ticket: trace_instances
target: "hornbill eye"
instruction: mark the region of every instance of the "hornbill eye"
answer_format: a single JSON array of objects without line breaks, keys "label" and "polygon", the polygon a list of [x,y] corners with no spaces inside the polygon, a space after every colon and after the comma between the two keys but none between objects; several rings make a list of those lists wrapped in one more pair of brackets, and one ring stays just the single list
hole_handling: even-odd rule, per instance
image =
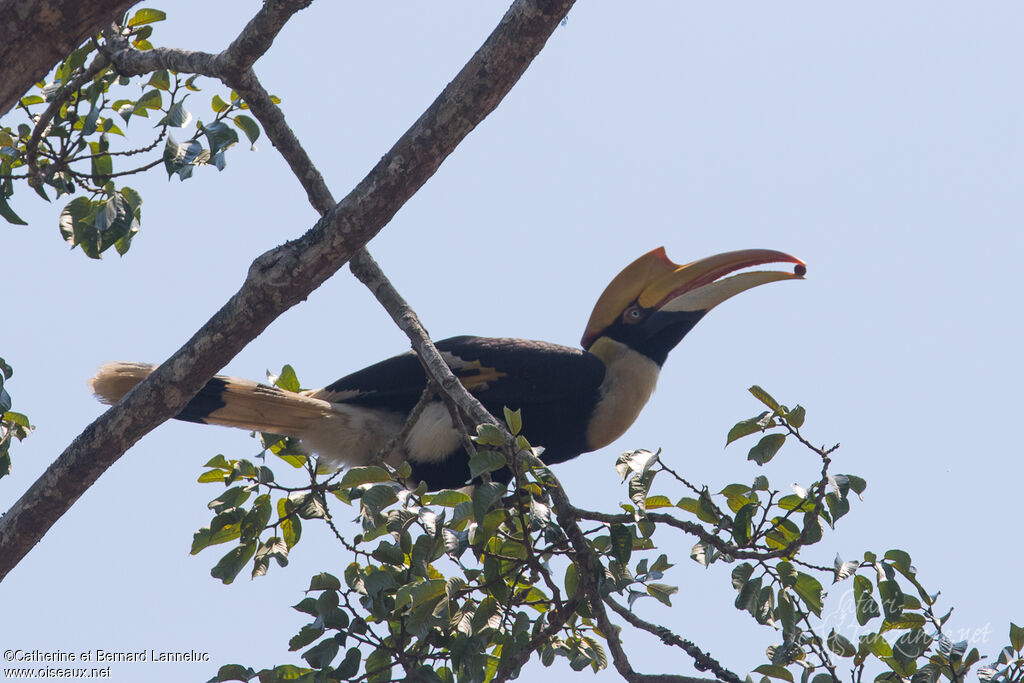
[{"label": "hornbill eye", "polygon": [[645,317],[645,312],[636,302],[624,310],[622,317],[623,323],[629,325],[641,322]]}]

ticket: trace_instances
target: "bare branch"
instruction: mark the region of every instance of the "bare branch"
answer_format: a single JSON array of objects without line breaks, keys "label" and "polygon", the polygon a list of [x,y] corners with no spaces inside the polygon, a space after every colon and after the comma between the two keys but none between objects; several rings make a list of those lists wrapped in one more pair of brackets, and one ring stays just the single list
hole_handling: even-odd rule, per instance
[{"label": "bare branch", "polygon": [[65,85],[54,96],[50,103],[37,119],[30,138],[26,146],[26,153],[28,168],[28,183],[34,187],[42,187],[43,179],[38,166],[38,148],[53,118],[70,96],[110,64],[109,59],[104,55],[98,54],[84,71]]},{"label": "bare branch", "polygon": [[414,311],[394,288],[372,258],[364,249],[352,258],[351,270],[374,294],[396,323],[410,338],[414,350],[422,360],[428,373],[440,387],[475,424],[487,423],[498,425],[498,421],[465,389],[449,368],[433,344]]},{"label": "bare branch", "polygon": [[[303,236],[268,252],[254,261],[243,286],[192,338],[118,403],[88,426],[0,520],[0,580],[5,576],[100,475],[143,435],[178,413],[185,404],[223,366],[282,313],[304,299],[351,258],[367,241],[380,231],[412,195],[426,182],[471,130],[491,112],[514,85],[572,6],[572,0],[516,0],[481,48],[425,112],[354,189]],[[110,56],[116,64],[119,52]]]},{"label": "bare branch", "polygon": [[[660,638],[664,643],[676,646],[684,650],[694,659],[696,668],[703,671],[708,670],[712,671],[719,680],[731,683],[741,683],[741,679],[734,673],[726,669],[708,653],[701,651],[694,643],[678,636],[665,627],[648,622],[638,617],[631,611],[614,601],[609,595],[603,599],[613,610],[634,627],[647,631]],[[707,679],[686,677],[693,683],[706,683]]]},{"label": "bare branch", "polygon": [[246,25],[237,38],[217,57],[218,69],[224,74],[240,73],[247,70],[264,54],[269,50],[281,29],[294,14],[310,5],[313,0],[267,0],[250,22]]},{"label": "bare branch", "polygon": [[578,568],[579,583],[589,603],[598,628],[605,638],[612,656],[612,661],[619,674],[632,683],[708,683],[699,679],[673,674],[641,674],[634,670],[626,654],[619,636],[620,629],[611,622],[606,612],[598,581],[605,574],[578,524],[579,518],[563,488],[555,476],[551,474],[554,485],[548,489],[560,524],[567,535],[574,551],[573,558]]}]

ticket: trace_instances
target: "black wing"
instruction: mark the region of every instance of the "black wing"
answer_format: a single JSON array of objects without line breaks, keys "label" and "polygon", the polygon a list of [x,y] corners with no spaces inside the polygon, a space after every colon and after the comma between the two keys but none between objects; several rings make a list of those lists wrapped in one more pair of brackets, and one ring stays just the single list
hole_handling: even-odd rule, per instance
[{"label": "black wing", "polygon": [[[485,405],[508,406],[512,408],[537,402],[553,402],[578,398],[580,394],[596,392],[604,376],[604,365],[600,360],[583,350],[542,342],[519,339],[460,336],[435,342],[455,376]],[[417,357],[410,352],[380,362],[346,376],[311,394],[329,401],[408,411],[415,405],[426,384],[426,375]]]},{"label": "black wing", "polygon": [[[522,411],[523,432],[533,446],[544,446],[543,460],[550,464],[564,461],[589,450],[586,439],[587,425],[598,399],[606,367],[596,356],[581,350],[547,343],[517,339],[463,336],[442,340],[436,344],[452,371],[490,412],[501,419],[503,407]],[[314,393],[317,398],[407,413],[414,407],[426,386],[426,375],[417,358],[410,352],[383,361],[347,376]],[[431,489],[463,486],[470,478],[465,454],[459,449],[440,461],[412,462],[414,479],[426,481]],[[502,471],[491,474],[496,480],[507,481],[512,473]]]}]

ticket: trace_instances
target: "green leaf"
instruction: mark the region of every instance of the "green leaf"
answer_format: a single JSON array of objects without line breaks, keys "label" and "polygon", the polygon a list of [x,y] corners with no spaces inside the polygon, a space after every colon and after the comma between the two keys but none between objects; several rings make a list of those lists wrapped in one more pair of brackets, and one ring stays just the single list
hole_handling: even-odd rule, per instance
[{"label": "green leaf", "polygon": [[345,474],[340,482],[339,487],[344,488],[350,488],[370,483],[374,483],[391,482],[391,477],[388,471],[382,467],[378,466],[362,466],[350,468]]},{"label": "green leaf", "polygon": [[191,113],[185,109],[183,102],[179,101],[174,103],[170,108],[165,116],[161,119],[160,124],[179,128],[188,125],[192,119]]},{"label": "green leaf", "polygon": [[739,422],[731,428],[728,433],[726,445],[738,439],[764,430],[770,423],[770,419],[766,420],[771,413],[763,412],[759,415]]},{"label": "green leaf", "polygon": [[770,461],[776,454],[785,442],[786,438],[785,434],[769,434],[761,438],[761,439],[748,453],[747,459],[755,462],[760,465],[764,465]]},{"label": "green leaf", "polygon": [[789,424],[796,429],[799,429],[804,423],[806,414],[806,410],[802,406],[798,405],[785,413],[784,417]]},{"label": "green leaf", "polygon": [[[880,629],[881,633],[894,630],[907,630],[924,627],[927,623],[925,616],[921,614],[913,612],[905,612],[891,621],[886,619],[883,623]],[[905,595],[904,598],[911,597]]]},{"label": "green leaf", "polygon": [[506,485],[495,482],[491,482],[478,485],[472,495],[472,500],[474,516],[475,520],[479,523],[483,522],[487,512],[491,507],[506,491]]},{"label": "green leaf", "polygon": [[913,662],[925,652],[931,644],[932,640],[922,629],[916,629],[906,632],[892,644],[893,658],[909,669],[909,665]]},{"label": "green leaf", "polygon": [[282,537],[289,550],[297,544],[301,537],[301,523],[300,518],[293,516],[282,519],[280,526]]},{"label": "green leaf", "polygon": [[261,130],[258,124],[250,117],[242,114],[238,114],[232,118],[233,123],[244,133],[250,142],[251,149],[255,151],[255,142],[261,134]]},{"label": "green leaf", "polygon": [[160,110],[163,106],[163,100],[161,92],[155,88],[144,93],[135,103],[132,110],[133,114],[145,117],[148,117],[148,110]]},{"label": "green leaf", "polygon": [[670,596],[678,592],[679,589],[677,587],[659,583],[650,583],[646,585],[647,593],[655,598],[667,606],[671,607]]},{"label": "green leaf", "polygon": [[255,554],[257,547],[256,541],[252,541],[234,548],[221,558],[221,559],[211,571],[211,576],[219,579],[225,584],[231,584],[241,570]]},{"label": "green leaf", "polygon": [[227,489],[219,496],[208,504],[208,508],[219,514],[230,508],[239,506],[247,500],[252,493],[243,486],[236,486]]},{"label": "green leaf", "polygon": [[754,617],[758,612],[759,603],[758,602],[762,588],[762,577],[758,577],[743,584],[739,591],[736,599],[734,605],[739,610],[747,611]]},{"label": "green leaf", "polygon": [[826,640],[828,648],[833,652],[841,657],[853,657],[857,652],[857,648],[853,643],[833,629],[829,634]]},{"label": "green leaf", "polygon": [[245,515],[245,511],[239,508],[232,508],[214,517],[210,526],[199,529],[194,535],[190,553],[194,555],[209,546],[227,542],[238,539],[241,533],[241,521]]},{"label": "green leaf", "polygon": [[614,558],[624,565],[630,561],[633,541],[633,533],[631,529],[622,524],[612,524],[610,530],[612,553]]},{"label": "green leaf", "polygon": [[430,505],[436,505],[453,508],[458,504],[471,501],[470,496],[462,491],[447,489],[438,492],[427,497],[426,503]]},{"label": "green leaf", "polygon": [[341,581],[330,573],[322,572],[311,577],[310,585],[307,590],[311,592],[316,591],[332,590],[336,591],[341,590]]},{"label": "green leaf", "polygon": [[908,571],[912,571],[911,559],[910,555],[905,551],[897,549],[892,549],[885,552],[884,559],[889,560],[895,566],[903,570]]},{"label": "green leaf", "polygon": [[471,457],[469,461],[470,476],[475,479],[485,472],[489,472],[501,469],[505,467],[507,463],[505,456],[499,452],[490,450],[479,450],[476,454]]},{"label": "green leaf", "polygon": [[356,647],[352,647],[347,652],[341,664],[336,668],[335,673],[338,680],[348,680],[354,678],[358,671],[361,660],[361,651]]},{"label": "green leaf", "polygon": [[868,652],[881,659],[892,657],[892,650],[888,642],[879,633],[869,633],[859,638],[860,645],[859,650]]},{"label": "green leaf", "polygon": [[213,96],[211,103],[211,107],[216,113],[220,113],[225,111],[230,108],[229,104],[223,100],[219,94]]},{"label": "green leaf", "polygon": [[220,152],[229,148],[238,142],[238,136],[235,130],[222,121],[216,121],[202,125],[202,132],[207,138],[209,149],[211,155],[216,155]]},{"label": "green leaf", "polygon": [[82,121],[82,125],[81,129],[83,134],[88,136],[94,134],[97,128],[97,122],[102,108],[99,104],[95,102],[86,117]]},{"label": "green leaf", "polygon": [[267,371],[268,380],[275,386],[284,390],[296,393],[301,391],[301,386],[294,369],[289,363],[283,366],[280,375],[274,375]]},{"label": "green leaf", "polygon": [[169,72],[165,69],[161,69],[154,72],[153,73],[147,84],[155,88],[166,91],[170,89],[170,83]]},{"label": "green leaf", "polygon": [[674,507],[670,499],[664,495],[655,495],[653,496],[649,496],[645,501],[645,509],[650,510],[668,507]]},{"label": "green leaf", "polygon": [[676,506],[686,511],[693,513],[702,521],[709,523],[717,523],[719,519],[718,515],[716,514],[709,498],[702,493],[701,499],[697,499],[686,497],[682,498],[677,502]]},{"label": "green leaf", "polygon": [[850,489],[861,496],[866,489],[866,482],[863,478],[853,475],[847,474],[846,476]]},{"label": "green leaf", "polygon": [[812,576],[801,572],[797,572],[797,580],[793,590],[803,599],[807,606],[816,616],[820,617],[823,606],[823,589],[820,583]]},{"label": "green leaf", "polygon": [[166,19],[166,13],[160,10],[145,8],[137,11],[128,22],[128,27],[133,27],[156,22],[162,21]]},{"label": "green leaf", "polygon": [[194,166],[205,150],[197,140],[190,140],[180,144],[168,133],[163,155],[163,161],[169,177],[177,173],[182,181],[191,177]]},{"label": "green leaf", "polygon": [[882,608],[887,621],[897,621],[902,614],[903,606],[903,594],[898,584],[895,580],[879,580],[878,585]]},{"label": "green leaf", "polygon": [[511,434],[516,435],[521,431],[522,427],[521,410],[512,411],[507,407],[503,407],[505,422]]},{"label": "green leaf", "polygon": [[316,608],[317,600],[311,597],[307,597],[291,607],[296,610],[314,617],[318,616]]},{"label": "green leaf", "polygon": [[389,649],[380,648],[374,650],[366,659],[365,666],[367,683],[384,683],[392,679],[391,673],[393,658]]},{"label": "green leaf", "polygon": [[329,666],[338,653],[339,649],[339,643],[331,637],[319,643],[302,654],[302,658],[314,669],[323,669]]},{"label": "green leaf", "polygon": [[738,591],[742,590],[743,586],[746,585],[753,573],[754,568],[749,562],[743,562],[734,568],[731,575],[732,586]]},{"label": "green leaf", "polygon": [[791,588],[795,586],[798,578],[797,572],[794,565],[790,562],[785,560],[780,560],[776,565],[776,571],[783,586]]},{"label": "green leaf", "polygon": [[[241,523],[241,535],[244,540],[255,539],[261,534],[268,524],[272,511],[272,507],[269,494],[264,494],[257,497],[252,508],[243,519]],[[292,546],[286,546],[286,550]]]},{"label": "green leaf", "polygon": [[373,514],[378,513],[394,503],[398,500],[397,495],[393,486],[385,484],[375,484],[365,491],[362,496],[361,501],[362,506]]},{"label": "green leaf", "polygon": [[751,526],[751,521],[758,508],[758,503],[748,503],[741,508],[736,514],[734,520],[732,530],[732,535],[737,544],[741,546],[746,544],[750,540]]},{"label": "green leaf", "polygon": [[787,681],[793,683],[794,679],[792,673],[787,669],[781,666],[767,664],[763,664],[754,669],[754,672],[773,678]]},{"label": "green leaf", "polygon": [[764,389],[757,385],[754,385],[749,388],[750,393],[773,411],[777,411],[781,405],[769,394]]},{"label": "green leaf", "polygon": [[485,423],[477,426],[477,435],[475,439],[479,444],[487,446],[494,446],[499,447],[504,445],[504,437],[499,428],[494,425]]},{"label": "green leaf", "polygon": [[198,483],[213,483],[211,482],[224,483],[228,473],[222,470],[216,469],[202,473],[197,479]]},{"label": "green leaf", "polygon": [[379,561],[383,563],[401,566],[405,565],[405,554],[399,546],[384,540],[379,543],[376,549],[372,552],[372,556]]},{"label": "green leaf", "polygon": [[881,616],[881,612],[878,604],[874,599],[872,595],[872,586],[870,581],[866,577],[859,575],[855,575],[854,580],[854,593],[857,621],[862,627],[871,619]]},{"label": "green leaf", "polygon": [[[315,641],[323,635],[324,631],[324,627],[311,624],[307,624],[300,629],[299,633],[292,637],[289,641],[288,647],[289,651],[295,651],[304,647]],[[315,612],[311,615],[316,616]]]},{"label": "green leaf", "polygon": [[1011,622],[1009,630],[1009,641],[1011,645],[1016,652],[1021,652],[1024,648],[1024,628],[1021,627]]},{"label": "green leaf", "polygon": [[217,674],[209,683],[215,681],[219,683],[229,681],[249,681],[257,676],[257,672],[251,668],[236,664],[229,664],[219,667]]},{"label": "green leaf", "polygon": [[579,581],[577,565],[574,563],[570,563],[567,568],[564,579],[564,584],[566,592],[566,596],[570,597],[576,594],[579,586]]}]

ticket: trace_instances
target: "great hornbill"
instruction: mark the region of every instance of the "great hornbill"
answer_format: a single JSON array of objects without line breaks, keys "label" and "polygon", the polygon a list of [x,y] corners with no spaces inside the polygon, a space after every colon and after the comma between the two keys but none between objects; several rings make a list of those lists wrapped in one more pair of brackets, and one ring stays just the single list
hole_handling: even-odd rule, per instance
[{"label": "great hornbill", "polygon": [[[661,247],[641,256],[611,281],[596,303],[578,349],[523,339],[458,336],[435,343],[453,372],[491,413],[501,416],[503,407],[521,410],[524,434],[533,445],[544,447],[542,460],[551,465],[611,444],[633,423],[654,390],[659,371],[668,354],[711,308],[745,290],[773,281],[801,278],[807,270],[802,260],[778,251],[754,249],[724,253],[680,266],[670,261]],[[181,412],[176,419],[273,433],[299,438],[302,448],[333,467],[365,464],[398,433],[426,387],[426,375],[418,359],[410,351],[357,371],[321,389],[296,393],[246,380],[215,376]],[[463,486],[470,481],[468,459],[445,405],[436,396],[425,408],[392,458],[410,462],[413,481],[425,481],[430,490]],[[102,401],[113,404],[153,370],[152,365],[119,362],[104,365],[90,383]],[[763,263],[794,263],[793,272],[736,271]],[[507,481],[511,475],[508,469],[491,474],[495,479]]]}]

